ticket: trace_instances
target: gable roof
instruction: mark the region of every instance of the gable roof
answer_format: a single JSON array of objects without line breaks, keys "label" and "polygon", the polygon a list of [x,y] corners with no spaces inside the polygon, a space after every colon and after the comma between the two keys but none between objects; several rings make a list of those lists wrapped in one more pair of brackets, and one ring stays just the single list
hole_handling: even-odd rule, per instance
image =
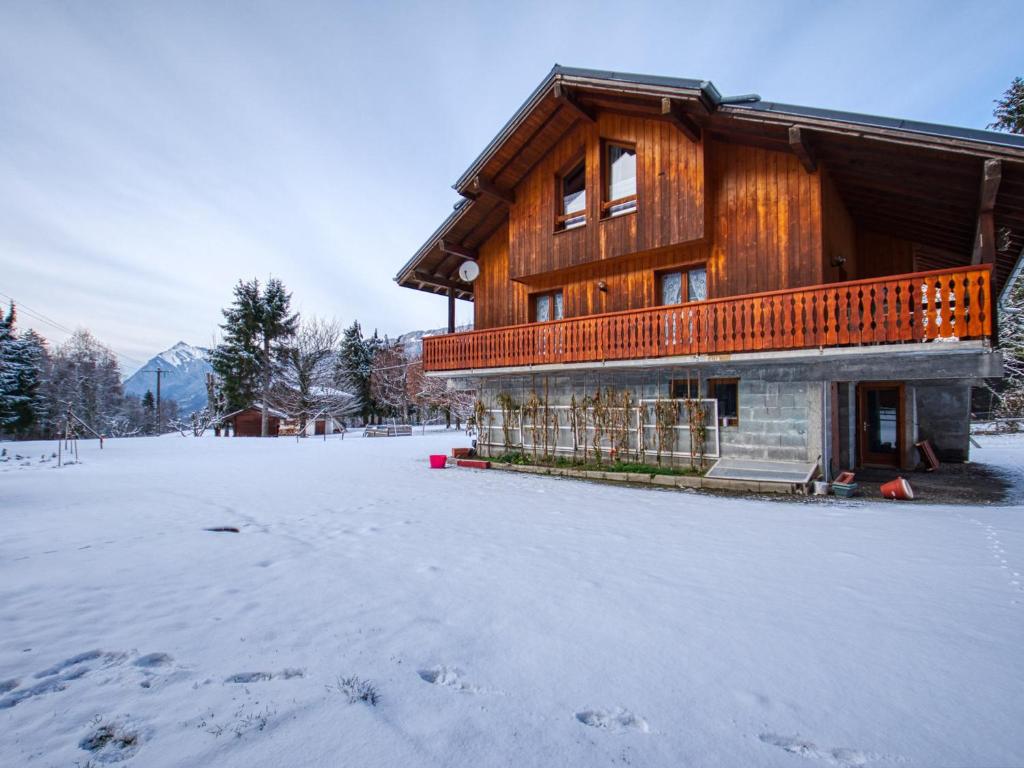
[{"label": "gable roof", "polygon": [[921,242],[948,260],[950,253],[971,252],[984,159],[1003,159],[1002,180],[995,206],[996,228],[1010,233],[997,261],[997,287],[1004,283],[1024,246],[1024,136],[826,109],[761,101],[756,95],[724,97],[711,81],[555,66],[452,186],[465,197],[394,277],[400,285],[441,294],[453,290],[457,298],[472,299],[473,286],[458,279],[457,271],[464,258],[442,248],[442,242],[473,251],[507,219],[507,206],[492,194],[481,194],[478,179],[493,189],[511,191],[587,112],[605,110],[662,120],[662,99],[669,98],[674,108],[711,138],[791,152],[788,129],[798,126],[833,178],[855,221],[867,228]]}]

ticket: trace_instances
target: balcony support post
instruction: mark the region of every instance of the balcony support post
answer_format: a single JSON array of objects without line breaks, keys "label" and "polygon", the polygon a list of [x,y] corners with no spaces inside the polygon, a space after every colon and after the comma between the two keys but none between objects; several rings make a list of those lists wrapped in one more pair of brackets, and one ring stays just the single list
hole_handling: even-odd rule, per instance
[{"label": "balcony support post", "polygon": [[448,291],[448,320],[447,333],[451,334],[455,332],[455,292],[454,287],[449,286]]}]

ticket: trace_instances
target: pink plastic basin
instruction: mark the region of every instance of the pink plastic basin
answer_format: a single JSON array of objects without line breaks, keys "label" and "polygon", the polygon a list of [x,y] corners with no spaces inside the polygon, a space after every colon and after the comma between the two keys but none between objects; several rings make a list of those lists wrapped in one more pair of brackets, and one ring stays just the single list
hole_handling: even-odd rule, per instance
[{"label": "pink plastic basin", "polygon": [[447,456],[443,454],[437,455],[429,455],[430,468],[437,469],[445,468],[447,460]]}]

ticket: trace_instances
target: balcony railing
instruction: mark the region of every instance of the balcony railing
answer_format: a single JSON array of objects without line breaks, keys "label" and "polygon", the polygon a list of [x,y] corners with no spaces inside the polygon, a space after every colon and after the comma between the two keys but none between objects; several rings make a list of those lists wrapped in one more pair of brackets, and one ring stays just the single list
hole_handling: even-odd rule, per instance
[{"label": "balcony railing", "polygon": [[861,280],[682,304],[424,338],[424,366],[427,371],[439,371],[668,357],[934,341],[938,339],[979,339],[992,335],[991,267],[983,265]]}]

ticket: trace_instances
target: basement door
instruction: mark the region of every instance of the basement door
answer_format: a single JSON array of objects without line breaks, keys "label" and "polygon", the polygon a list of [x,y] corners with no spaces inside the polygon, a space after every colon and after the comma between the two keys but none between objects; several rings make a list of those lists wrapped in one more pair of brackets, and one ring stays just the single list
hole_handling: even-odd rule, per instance
[{"label": "basement door", "polygon": [[904,432],[904,421],[902,401],[902,384],[859,384],[858,389],[858,432],[861,462],[863,465],[886,466],[899,466],[902,446],[902,436]]}]

